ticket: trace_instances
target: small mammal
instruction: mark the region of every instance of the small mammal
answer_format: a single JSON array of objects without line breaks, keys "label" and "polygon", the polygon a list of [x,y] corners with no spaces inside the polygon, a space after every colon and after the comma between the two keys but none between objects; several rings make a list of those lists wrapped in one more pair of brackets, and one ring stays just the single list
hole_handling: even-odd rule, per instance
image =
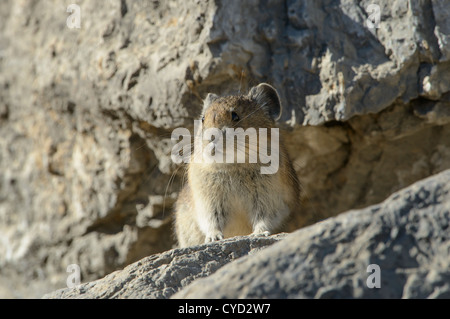
[{"label": "small mammal", "polygon": [[[192,161],[188,164],[187,181],[179,195],[175,209],[175,232],[179,246],[184,247],[220,240],[229,237],[252,234],[257,235],[269,235],[283,230],[284,225],[291,213],[299,209],[300,199],[300,184],[287,152],[281,140],[279,140],[279,164],[277,172],[273,174],[261,174],[260,168],[263,164],[259,160],[255,163],[196,163]],[[204,101],[202,118],[203,124],[203,131],[209,128],[217,128],[223,130],[230,127],[251,128],[276,128],[275,121],[281,114],[281,104],[277,91],[270,84],[263,83],[252,88],[247,95],[219,97],[211,92]]]}]

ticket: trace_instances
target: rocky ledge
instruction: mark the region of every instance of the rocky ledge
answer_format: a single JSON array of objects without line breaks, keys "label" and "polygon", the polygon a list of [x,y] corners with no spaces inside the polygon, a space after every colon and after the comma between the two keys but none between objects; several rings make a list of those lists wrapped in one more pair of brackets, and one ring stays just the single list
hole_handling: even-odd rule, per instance
[{"label": "rocky ledge", "polygon": [[145,258],[99,280],[82,284],[76,288],[59,290],[44,296],[46,298],[267,298],[450,298],[450,183],[450,169],[412,185],[392,195],[382,203],[364,209],[350,211],[325,220],[287,235],[283,234],[266,237],[237,237],[214,243],[181,249],[175,249]]}]

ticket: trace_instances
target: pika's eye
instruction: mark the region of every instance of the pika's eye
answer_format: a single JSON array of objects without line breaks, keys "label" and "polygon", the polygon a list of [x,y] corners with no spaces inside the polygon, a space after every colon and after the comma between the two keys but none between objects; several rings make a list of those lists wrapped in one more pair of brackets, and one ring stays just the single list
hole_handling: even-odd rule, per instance
[{"label": "pika's eye", "polygon": [[232,120],[236,122],[237,121],[241,120],[240,119],[237,113],[233,111],[231,114],[232,118]]},{"label": "pika's eye", "polygon": [[201,121],[202,119],[202,124],[204,122],[205,118],[203,115]]}]

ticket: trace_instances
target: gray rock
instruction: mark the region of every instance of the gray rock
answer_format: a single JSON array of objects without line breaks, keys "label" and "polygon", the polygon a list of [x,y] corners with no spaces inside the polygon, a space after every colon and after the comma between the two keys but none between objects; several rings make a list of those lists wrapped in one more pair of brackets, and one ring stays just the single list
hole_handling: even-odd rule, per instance
[{"label": "gray rock", "polygon": [[47,299],[58,298],[149,298],[154,299],[167,298],[193,281],[212,274],[226,264],[243,256],[250,255],[282,239],[286,235],[281,234],[268,237],[238,237],[217,243],[172,250],[145,258],[128,266],[122,270],[114,272],[99,280],[82,284],[74,288],[65,288],[43,296]]},{"label": "gray rock", "polygon": [[[297,231],[278,243],[254,255],[242,258],[225,266],[209,277],[197,280],[173,296],[173,298],[450,298],[450,169],[394,194],[382,203],[365,209],[352,211]],[[380,287],[369,287],[378,273],[380,277]],[[369,265],[378,265],[380,272],[369,269]]]}]

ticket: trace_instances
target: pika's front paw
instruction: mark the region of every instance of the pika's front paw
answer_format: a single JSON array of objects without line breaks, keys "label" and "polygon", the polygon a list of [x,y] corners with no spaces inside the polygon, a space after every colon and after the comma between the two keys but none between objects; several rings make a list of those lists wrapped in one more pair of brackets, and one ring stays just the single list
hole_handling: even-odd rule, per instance
[{"label": "pika's front paw", "polygon": [[205,241],[205,243],[208,243],[216,241],[223,240],[224,238],[223,234],[221,233],[217,233],[215,234],[214,234],[206,236]]}]

